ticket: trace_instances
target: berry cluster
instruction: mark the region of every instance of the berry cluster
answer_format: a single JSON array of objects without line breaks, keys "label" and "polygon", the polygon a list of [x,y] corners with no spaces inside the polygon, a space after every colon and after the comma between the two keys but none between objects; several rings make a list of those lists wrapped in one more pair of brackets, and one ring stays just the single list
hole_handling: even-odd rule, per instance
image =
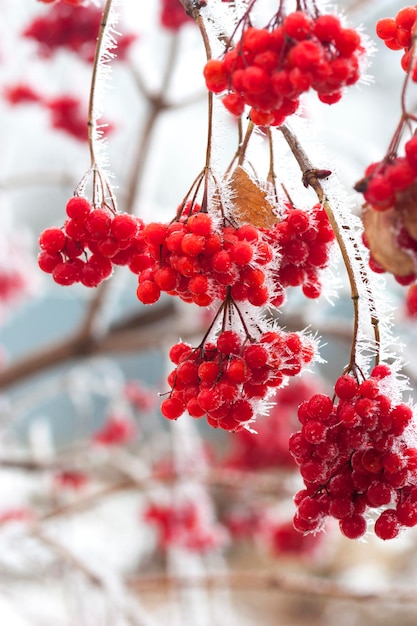
[{"label": "berry cluster", "polygon": [[158,548],[164,552],[172,546],[185,548],[191,551],[203,553],[213,549],[223,544],[226,537],[224,530],[221,526],[209,520],[206,509],[197,501],[184,500],[180,502],[176,501],[171,504],[149,504],[145,510],[143,516],[145,521],[155,526],[158,532]]},{"label": "berry cluster", "polygon": [[401,60],[401,64],[404,71],[409,72],[412,80],[417,83],[417,66],[414,62],[413,68],[411,65],[413,58],[413,38],[415,34],[415,29],[417,17],[417,5],[413,6],[408,6],[400,9],[395,18],[383,18],[378,21],[376,27],[376,34],[382,40],[389,49],[396,50],[405,50]]},{"label": "berry cluster", "polygon": [[323,103],[332,104],[340,100],[343,88],[357,82],[360,76],[360,59],[364,52],[360,36],[356,30],[342,27],[339,17],[331,15],[310,16],[303,11],[299,10],[282,17],[279,13],[271,23],[275,26],[261,29],[252,27],[246,28],[238,44],[227,51],[222,60],[209,60],[204,69],[207,88],[214,93],[229,92],[221,98],[224,105],[233,115],[241,115],[246,104],[252,107],[250,115],[254,124],[275,126],[282,124],[287,116],[292,114],[299,108],[299,97],[310,89],[314,89]]},{"label": "berry cluster", "polygon": [[59,2],[61,1],[65,4],[72,6],[82,6],[88,4],[88,0],[37,0],[40,2],[47,4],[51,4],[57,1]]},{"label": "berry cluster", "polygon": [[5,99],[10,105],[14,105],[34,103],[43,103],[43,98],[42,94],[29,85],[24,83],[18,83],[16,84],[7,86],[3,91],[3,95]]},{"label": "berry cluster", "polygon": [[95,287],[111,275],[114,265],[134,264],[136,258],[140,256],[145,246],[141,232],[144,224],[139,218],[126,214],[116,214],[105,207],[93,208],[86,198],[75,196],[68,201],[66,208],[68,218],[62,228],[48,228],[41,233],[39,240],[41,251],[38,257],[39,267],[44,271],[51,274],[56,283],[66,286],[79,282],[88,287]]},{"label": "berry cluster", "polygon": [[[268,234],[270,243],[279,248],[281,256],[279,267],[274,273],[274,281],[284,289],[302,285],[303,294],[309,298],[318,298],[322,288],[319,277],[319,270],[328,266],[331,243],[336,239],[324,209],[318,203],[310,212],[288,206],[281,222],[275,225]],[[279,292],[271,302],[278,307],[282,302]]]},{"label": "berry cluster", "polygon": [[51,116],[51,124],[52,128],[62,131],[71,136],[79,141],[88,142],[88,129],[86,121],[87,117],[85,108],[79,99],[71,96],[64,95],[50,100],[46,104]]},{"label": "berry cluster", "polygon": [[173,346],[170,352],[170,359],[176,366],[167,379],[171,389],[169,397],[162,402],[161,411],[167,419],[178,419],[186,409],[192,417],[199,418],[206,415],[208,423],[213,427],[233,431],[239,430],[252,421],[263,400],[267,397],[271,390],[280,387],[284,382],[285,378],[299,374],[303,367],[313,359],[314,353],[313,344],[299,333],[288,333],[281,331],[270,331],[262,333],[258,339],[250,341],[232,330],[223,330],[217,337],[216,343],[207,342],[194,349],[189,345],[181,342]]},{"label": "berry cluster", "polygon": [[367,204],[363,216],[365,231],[364,242],[371,252],[370,265],[371,269],[377,272],[388,271],[395,275],[398,281],[405,286],[415,279],[417,247],[417,227],[414,216],[414,209],[417,196],[417,137],[413,137],[406,142],[404,156],[388,156],[381,161],[372,164],[366,169],[364,178],[355,185],[355,189],[363,194]]},{"label": "berry cluster", "polygon": [[392,207],[401,207],[407,199],[407,194],[411,194],[415,191],[415,187],[417,183],[417,137],[413,137],[405,143],[405,154],[401,157],[390,155],[379,162],[372,163],[366,170],[364,178],[359,181],[355,187],[358,191],[362,192],[367,203],[376,211],[384,211]]},{"label": "berry cluster", "polygon": [[[373,369],[369,378],[360,383],[350,373],[339,377],[335,386],[335,394],[338,399],[337,405],[328,395],[317,394],[299,406],[298,415],[303,429],[290,437],[290,450],[300,469],[306,488],[295,495],[297,511],[294,517],[294,527],[301,532],[314,532],[321,529],[327,516],[337,519],[342,533],[349,538],[355,539],[363,535],[367,528],[365,513],[372,508],[379,514],[375,523],[375,534],[382,539],[390,539],[396,537],[404,525],[410,527],[417,524],[417,487],[412,483],[411,475],[417,467],[417,448],[411,447],[404,432],[413,417],[412,407],[402,403],[392,404],[390,396],[398,383],[387,365],[378,365]],[[389,506],[381,513],[378,509]]]},{"label": "berry cluster", "polygon": [[139,273],[138,299],[145,304],[152,304],[158,300],[162,291],[179,297],[186,302],[193,302],[200,306],[207,306],[217,299],[225,299],[227,289],[231,286],[231,294],[234,300],[239,301],[248,300],[253,306],[263,306],[270,300],[272,287],[267,280],[267,271],[274,266],[274,253],[263,234],[255,227],[247,224],[237,228],[226,226],[214,227],[213,220],[207,213],[197,212],[184,220],[171,222],[170,224],[150,223],[145,226],[143,235],[148,247],[147,257],[143,259],[143,268]]},{"label": "berry cluster", "polygon": [[[49,57],[57,51],[63,48],[76,54],[83,60],[87,62],[93,62],[102,12],[101,8],[92,4],[85,7],[85,3],[74,0],[66,0],[53,5],[47,14],[38,16],[24,29],[23,36],[36,41],[39,45],[39,54],[44,57]],[[136,36],[132,34],[126,34],[118,37],[117,56],[119,60],[125,59],[132,43],[136,40]]]},{"label": "berry cluster", "polygon": [[172,31],[177,31],[184,25],[188,23],[193,23],[192,18],[188,16],[182,4],[177,0],[160,0],[160,15],[159,17],[161,25],[165,28]]},{"label": "berry cluster", "polygon": [[[88,141],[87,113],[86,108],[80,99],[69,95],[63,95],[53,98],[49,98],[25,84],[15,84],[7,87],[4,91],[4,97],[7,102],[12,105],[37,104],[43,106],[50,116],[50,123],[52,128],[62,131],[79,141],[86,142]],[[114,130],[114,125],[104,122],[101,125],[102,132],[106,136]]]},{"label": "berry cluster", "polygon": [[54,473],[53,480],[54,484],[58,491],[64,490],[68,490],[77,491],[82,489],[88,484],[89,480],[88,475],[81,471],[75,470],[61,470]]},{"label": "berry cluster", "polygon": [[[32,88],[29,84],[17,84],[8,86],[3,93],[5,100],[13,106],[29,104],[37,104],[43,106],[50,116],[50,121],[51,127],[62,131],[79,141],[88,142],[87,109],[79,98],[68,95],[62,95],[58,97],[50,98]],[[103,121],[100,126],[103,133],[106,136],[114,130],[114,125]]]},{"label": "berry cluster", "polygon": [[137,430],[135,425],[126,415],[113,413],[108,416],[108,417],[102,428],[93,435],[93,441],[97,444],[104,446],[123,445],[134,439],[137,434]]}]

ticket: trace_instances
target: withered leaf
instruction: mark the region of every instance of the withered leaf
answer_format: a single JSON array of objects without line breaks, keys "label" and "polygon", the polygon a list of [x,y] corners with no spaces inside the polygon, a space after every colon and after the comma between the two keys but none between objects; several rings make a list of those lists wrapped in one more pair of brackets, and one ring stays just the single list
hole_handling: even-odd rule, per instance
[{"label": "withered leaf", "polygon": [[400,212],[404,225],[412,239],[417,239],[417,182],[415,182],[404,191],[396,193],[396,200],[395,204],[396,210]]},{"label": "withered leaf", "polygon": [[234,215],[235,219],[240,223],[249,223],[259,228],[271,228],[280,220],[274,213],[271,203],[266,198],[267,194],[248,174],[243,168],[239,166],[234,171],[230,180],[230,187],[233,193]]},{"label": "withered leaf", "polygon": [[400,215],[396,209],[390,209],[383,211],[376,211],[370,208],[366,208],[363,212],[362,219],[370,250],[375,260],[387,271],[398,276],[406,276],[414,273],[415,269],[413,258],[407,251],[399,248],[396,244],[395,235],[403,225]]}]

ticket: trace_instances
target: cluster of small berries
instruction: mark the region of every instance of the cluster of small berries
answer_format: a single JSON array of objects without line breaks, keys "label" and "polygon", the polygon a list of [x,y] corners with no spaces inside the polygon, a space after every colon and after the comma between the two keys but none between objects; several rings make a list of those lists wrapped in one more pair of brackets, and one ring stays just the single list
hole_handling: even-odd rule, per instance
[{"label": "cluster of small berries", "polygon": [[124,445],[136,437],[137,433],[137,429],[135,423],[125,415],[121,414],[112,413],[108,417],[102,427],[93,436],[93,442],[103,446]]},{"label": "cluster of small berries", "polygon": [[[85,7],[83,3],[67,0],[53,5],[47,14],[36,16],[23,32],[23,36],[36,41],[39,45],[39,54],[44,57],[49,57],[57,51],[63,48],[76,54],[80,58],[87,62],[92,62],[94,58],[98,32],[102,15],[102,9],[92,4]],[[121,60],[125,59],[131,46],[136,39],[136,35],[131,34],[118,35],[117,52],[117,59]]]},{"label": "cluster of small berries", "polygon": [[140,382],[136,380],[130,380],[126,382],[123,392],[124,397],[136,411],[140,412],[149,411],[155,406],[155,391],[146,387]]},{"label": "cluster of small berries", "polygon": [[[60,130],[79,141],[88,142],[87,112],[86,108],[78,98],[68,95],[63,95],[53,98],[49,98],[33,88],[29,85],[19,83],[17,84],[8,86],[3,93],[6,101],[13,106],[29,104],[37,104],[42,106],[50,113],[50,123],[52,128]],[[106,136],[114,130],[114,125],[103,121],[101,125],[102,131]]]},{"label": "cluster of small berries", "polygon": [[57,2],[62,2],[65,4],[72,6],[82,6],[88,4],[89,0],[37,0],[45,4],[51,4]]},{"label": "cluster of small berries", "polygon": [[415,64],[411,67],[413,56],[413,48],[417,15],[417,5],[413,6],[407,6],[399,10],[395,18],[383,18],[378,21],[376,27],[376,34],[382,40],[389,49],[396,50],[405,50],[401,60],[401,65],[405,72],[409,72],[412,80],[417,83],[417,65]]},{"label": "cluster of small berries", "polygon": [[[278,223],[267,233],[269,242],[280,250],[281,259],[278,269],[274,271],[274,282],[284,290],[288,287],[302,286],[303,294],[309,298],[316,298],[320,296],[322,287],[319,277],[319,270],[327,267],[331,245],[335,238],[333,230],[330,224],[326,213],[321,205],[316,204],[310,212],[288,206],[282,220]],[[271,302],[276,306],[281,306],[280,295],[278,292]]]},{"label": "cluster of small berries", "polygon": [[[87,142],[88,138],[87,113],[86,108],[78,98],[71,96],[63,95],[44,102],[51,117],[50,121],[52,128],[60,130],[81,142]],[[112,125],[105,125],[103,128],[107,134],[112,131]]]},{"label": "cluster of small berries", "polygon": [[405,143],[405,155],[400,157],[396,156],[390,156],[379,162],[373,163],[367,167],[364,178],[359,181],[355,187],[356,190],[362,192],[367,203],[376,211],[382,211],[392,208],[396,208],[397,204],[401,207],[404,202],[407,198],[407,193],[414,193],[417,182],[417,137],[413,137]]},{"label": "cluster of small berries", "polygon": [[221,98],[224,105],[232,114],[239,116],[243,113],[245,105],[252,106],[250,117],[255,124],[276,126],[282,124],[286,117],[294,113],[299,107],[299,97],[310,89],[314,89],[323,103],[332,104],[341,100],[343,88],[357,82],[360,76],[360,63],[364,50],[360,35],[356,30],[342,27],[339,17],[332,15],[311,16],[299,10],[282,17],[279,13],[272,29],[266,28],[262,29],[251,27],[245,29],[239,42],[235,47],[227,51],[222,60],[209,60],[204,69],[207,88],[214,93],[229,92]]},{"label": "cluster of small berries", "polygon": [[75,470],[63,470],[55,472],[53,479],[54,486],[60,491],[63,489],[66,490],[78,491],[84,488],[88,484],[89,480],[88,475],[81,471]]},{"label": "cluster of small berries", "polygon": [[[417,468],[417,449],[408,444],[404,432],[413,417],[413,409],[404,403],[392,404],[389,391],[397,384],[390,367],[382,364],[374,367],[369,378],[360,383],[350,373],[340,376],[335,385],[335,394],[338,399],[337,406],[328,395],[317,394],[299,406],[298,417],[303,429],[290,437],[290,450],[300,469],[306,487],[295,495],[297,511],[294,517],[294,527],[301,532],[315,532],[321,529],[327,516],[337,519],[342,533],[348,538],[355,539],[363,535],[367,530],[366,512],[373,508],[379,514],[375,523],[375,534],[382,539],[391,539],[397,536],[402,527],[411,527],[417,524],[417,488],[410,479]],[[382,512],[378,511],[381,507],[388,507]]]},{"label": "cluster of small berries", "polygon": [[[79,282],[88,287],[95,287],[112,274],[113,265],[126,265],[132,263],[134,268],[135,258],[141,255],[144,245],[142,236],[143,222],[138,218],[125,213],[115,214],[106,207],[93,208],[86,198],[75,196],[68,201],[66,208],[68,218],[62,228],[48,228],[41,233],[39,240],[41,251],[38,257],[39,267],[44,271],[51,274],[56,283],[66,286]],[[84,256],[84,260],[79,257]]]},{"label": "cluster of small berries", "polygon": [[[364,242],[370,251],[369,267],[377,273],[391,272],[402,286],[411,284],[416,279],[417,230],[414,218],[414,208],[417,196],[417,137],[413,137],[406,142],[404,156],[393,156],[372,164],[366,169],[364,178],[355,185],[355,189],[363,194],[366,204],[363,216],[365,229]],[[373,212],[384,213],[382,217]]]},{"label": "cluster of small berries", "polygon": [[224,544],[226,537],[225,530],[218,524],[210,521],[204,508],[196,500],[177,502],[170,504],[149,504],[143,514],[143,520],[155,526],[158,532],[158,549],[164,552],[171,547],[175,546],[202,553],[212,550]]},{"label": "cluster of small berries", "polygon": [[188,23],[193,23],[192,18],[188,16],[182,4],[177,0],[160,0],[160,24],[165,28],[172,31],[178,31],[183,26]]},{"label": "cluster of small berries", "polygon": [[200,306],[207,306],[217,299],[225,300],[227,288],[231,287],[231,294],[234,300],[239,301],[248,300],[253,306],[264,306],[270,299],[272,286],[268,285],[266,279],[268,272],[274,265],[274,251],[260,230],[248,223],[236,229],[230,226],[221,226],[216,230],[211,217],[208,213],[196,212],[183,221],[176,221],[169,224],[150,223],[145,226],[143,234],[148,247],[148,260],[144,259],[144,268],[139,274],[138,299],[145,304],[152,304],[158,300],[162,291],[179,297],[186,302],[193,302]]},{"label": "cluster of small berries", "polygon": [[206,343],[194,349],[189,345],[182,342],[175,344],[170,350],[170,359],[176,366],[167,379],[171,389],[169,397],[162,402],[161,409],[163,415],[169,419],[177,419],[187,410],[192,417],[199,418],[206,415],[208,423],[213,427],[233,431],[239,430],[252,421],[261,402],[267,397],[271,390],[280,387],[286,378],[299,374],[305,365],[313,360],[315,350],[312,342],[299,333],[288,333],[280,330],[264,332],[258,339],[250,342],[232,330],[223,330],[217,337],[216,343]]}]

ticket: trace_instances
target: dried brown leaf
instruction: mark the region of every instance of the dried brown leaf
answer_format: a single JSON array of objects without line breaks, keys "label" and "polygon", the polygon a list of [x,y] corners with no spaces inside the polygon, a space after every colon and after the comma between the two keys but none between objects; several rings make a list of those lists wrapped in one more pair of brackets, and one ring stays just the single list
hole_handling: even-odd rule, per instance
[{"label": "dried brown leaf", "polygon": [[233,202],[235,210],[234,215],[235,219],[241,223],[249,223],[259,228],[272,228],[279,220],[273,210],[271,203],[266,198],[267,192],[260,187],[248,174],[243,168],[239,166],[234,171],[230,180],[230,185],[233,195]]},{"label": "dried brown leaf", "polygon": [[415,182],[403,192],[397,192],[395,206],[397,211],[399,211],[405,227],[412,238],[417,240],[417,182]]},{"label": "dried brown leaf", "polygon": [[387,271],[399,276],[406,276],[415,272],[414,260],[411,255],[404,250],[397,247],[395,240],[395,234],[401,228],[402,224],[401,216],[396,209],[389,209],[385,211],[376,211],[367,207],[363,212],[362,219],[366,235],[372,255],[377,262]]}]

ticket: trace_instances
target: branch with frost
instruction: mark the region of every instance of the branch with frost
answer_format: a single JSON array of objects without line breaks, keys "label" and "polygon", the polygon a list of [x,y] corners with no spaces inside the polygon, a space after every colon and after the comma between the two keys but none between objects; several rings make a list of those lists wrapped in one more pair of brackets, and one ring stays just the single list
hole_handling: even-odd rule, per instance
[{"label": "branch with frost", "polygon": [[[284,124],[278,128],[282,133],[301,170],[303,185],[312,187],[319,201],[326,213],[335,235],[343,260],[349,280],[354,313],[354,322],[351,351],[349,366],[349,371],[355,371],[356,367],[363,367],[361,360],[366,363],[365,351],[372,351],[375,356],[375,364],[379,362],[381,350],[381,342],[380,321],[377,314],[376,296],[372,287],[372,281],[361,250],[359,236],[347,217],[343,218],[334,211],[328,199],[320,181],[323,176],[327,177],[331,172],[319,170],[313,166],[296,136],[288,125]],[[372,327],[374,335],[373,341],[366,337],[363,328],[369,320]]]}]

